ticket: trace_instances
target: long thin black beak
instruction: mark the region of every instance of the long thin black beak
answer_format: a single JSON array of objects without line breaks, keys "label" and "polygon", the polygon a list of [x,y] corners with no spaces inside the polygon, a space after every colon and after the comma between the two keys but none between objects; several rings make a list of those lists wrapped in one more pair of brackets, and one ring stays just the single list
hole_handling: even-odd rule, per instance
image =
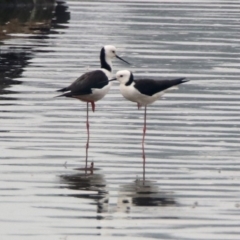
[{"label": "long thin black beak", "polygon": [[117,80],[117,78],[113,78],[109,80],[107,81],[113,81]]},{"label": "long thin black beak", "polygon": [[116,58],[117,58],[130,65],[131,65],[131,64],[123,59],[117,55],[116,54]]}]

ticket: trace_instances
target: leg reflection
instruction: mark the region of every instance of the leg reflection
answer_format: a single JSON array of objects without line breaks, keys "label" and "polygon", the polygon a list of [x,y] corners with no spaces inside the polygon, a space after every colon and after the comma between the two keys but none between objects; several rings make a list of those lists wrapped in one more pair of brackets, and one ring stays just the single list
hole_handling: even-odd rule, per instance
[{"label": "leg reflection", "polygon": [[143,185],[145,181],[145,153],[144,144],[142,144],[142,151],[143,165]]},{"label": "leg reflection", "polygon": [[86,151],[86,156],[85,169],[86,169],[85,171],[87,172],[88,159],[88,155],[89,141],[90,137],[89,128],[89,104],[87,101],[87,115],[86,119],[87,117],[86,121],[87,135]]},{"label": "leg reflection", "polygon": [[145,152],[144,143],[146,131],[146,116],[147,106],[145,106],[144,113],[144,124],[143,131],[142,146],[142,150],[143,166],[143,181],[145,181],[145,157],[146,159],[145,154]]}]

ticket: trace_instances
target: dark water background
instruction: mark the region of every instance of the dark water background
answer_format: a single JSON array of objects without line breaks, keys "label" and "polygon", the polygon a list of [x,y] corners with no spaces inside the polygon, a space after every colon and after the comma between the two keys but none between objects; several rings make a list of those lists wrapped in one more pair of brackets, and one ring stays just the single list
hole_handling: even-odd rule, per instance
[{"label": "dark water background", "polygon": [[[99,1],[69,1],[53,6],[47,6],[0,9],[0,45],[1,49],[0,62],[0,143],[0,235],[5,239],[78,239],[82,237],[112,239],[119,237],[154,239],[225,240],[239,239],[240,229],[240,164],[239,160],[240,126],[240,80],[239,73],[240,53],[239,36],[240,28],[239,1],[156,1],[152,2],[138,1],[105,2]],[[191,82],[180,86],[178,90],[167,94],[148,108],[148,124],[145,149],[146,155],[146,179],[143,183],[141,141],[143,118],[143,110],[137,110],[137,105],[122,99],[116,82],[108,95],[96,104],[96,113],[90,113],[90,128],[91,134],[89,154],[89,161],[94,163],[97,170],[87,176],[76,168],[84,167],[85,156],[86,131],[85,127],[86,105],[76,100],[54,98],[57,89],[65,86],[87,70],[99,68],[99,49],[106,44],[114,44],[118,49],[118,54],[133,64],[130,68],[117,60],[114,61],[114,71],[129,68],[137,77],[187,77]]]}]

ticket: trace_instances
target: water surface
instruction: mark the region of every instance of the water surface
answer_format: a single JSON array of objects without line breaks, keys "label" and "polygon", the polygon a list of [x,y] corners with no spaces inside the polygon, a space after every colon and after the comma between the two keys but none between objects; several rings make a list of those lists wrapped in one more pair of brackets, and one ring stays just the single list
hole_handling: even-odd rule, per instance
[{"label": "water surface", "polygon": [[[132,2],[72,1],[58,5],[52,15],[47,15],[45,28],[13,31],[5,35],[1,42],[1,83],[0,87],[1,135],[0,189],[1,193],[0,215],[1,227],[0,234],[6,239],[77,239],[84,237],[111,239],[126,237],[133,239],[199,239],[214,240],[239,239],[240,183],[239,145],[240,141],[239,74],[240,53],[239,48],[239,1],[155,1],[151,2],[137,1]],[[146,167],[145,182],[143,178],[141,142],[144,109],[137,110],[137,105],[122,99],[116,82],[108,95],[96,104],[96,113],[90,113],[90,135],[89,162],[93,162],[96,169],[92,174],[79,170],[85,165],[86,123],[86,104],[73,99],[55,98],[57,89],[67,85],[88,69],[99,68],[99,49],[106,44],[114,44],[118,49],[118,54],[133,64],[130,68],[137,77],[167,78],[186,77],[191,81],[180,86],[178,90],[169,93],[148,108],[146,144],[145,143]],[[114,72],[129,67],[115,59]],[[27,27],[29,21],[24,20]]]}]

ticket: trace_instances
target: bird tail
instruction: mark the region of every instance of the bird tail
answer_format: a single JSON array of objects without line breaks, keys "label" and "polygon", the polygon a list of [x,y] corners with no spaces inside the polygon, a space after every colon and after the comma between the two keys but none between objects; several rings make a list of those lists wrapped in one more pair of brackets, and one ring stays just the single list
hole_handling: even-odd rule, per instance
[{"label": "bird tail", "polygon": [[65,93],[54,97],[73,97],[73,96],[71,92],[67,92],[69,93]]},{"label": "bird tail", "polygon": [[185,78],[179,78],[170,80],[169,79],[168,88],[166,88],[165,92],[173,90],[177,90],[178,89],[178,85],[189,81],[190,80],[186,80]]},{"label": "bird tail", "polygon": [[176,79],[170,80],[171,85],[172,85],[171,89],[178,89],[178,85],[189,81],[190,80],[188,80],[185,78],[178,78]]},{"label": "bird tail", "polygon": [[184,83],[190,81],[185,78],[178,78],[176,79],[170,80],[175,84],[173,85],[178,85],[182,83]]},{"label": "bird tail", "polygon": [[65,92],[70,90],[69,87],[67,87],[57,90],[57,92]]}]

